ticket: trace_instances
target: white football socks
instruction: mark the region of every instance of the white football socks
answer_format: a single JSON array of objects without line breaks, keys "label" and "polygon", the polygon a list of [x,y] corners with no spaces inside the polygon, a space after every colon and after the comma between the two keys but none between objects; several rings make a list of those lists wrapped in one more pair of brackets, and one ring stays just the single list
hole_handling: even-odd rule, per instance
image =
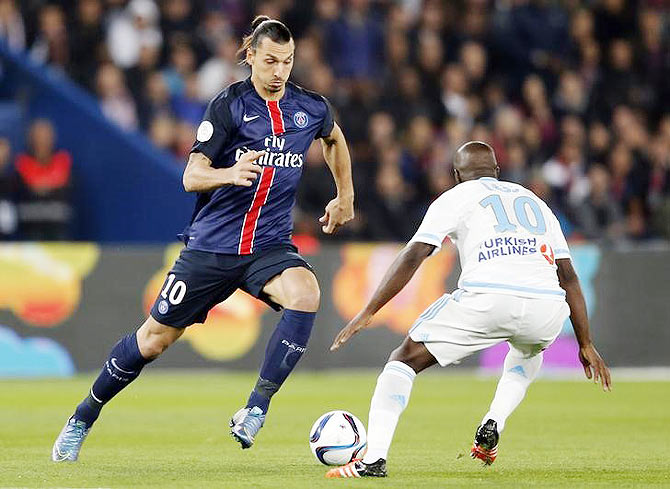
[{"label": "white football socks", "polygon": [[502,433],[507,419],[523,399],[528,388],[537,375],[542,365],[543,357],[542,352],[530,358],[524,358],[523,354],[515,348],[510,346],[510,350],[505,358],[502,375],[498,384],[494,398],[487,413],[482,420],[482,424],[489,419],[496,420],[498,433]]},{"label": "white football socks", "polygon": [[416,375],[413,369],[404,363],[397,361],[389,361],[378,378],[375,391],[371,401],[368,424],[368,449],[363,459],[363,463],[373,463],[381,458],[386,459],[399,418],[408,403],[414,379]]}]

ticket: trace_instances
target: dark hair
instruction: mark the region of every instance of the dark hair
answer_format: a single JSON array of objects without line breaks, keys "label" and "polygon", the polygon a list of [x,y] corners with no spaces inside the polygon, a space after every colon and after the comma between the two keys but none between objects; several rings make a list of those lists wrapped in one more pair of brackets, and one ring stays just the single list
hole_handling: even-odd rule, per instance
[{"label": "dark hair", "polygon": [[[261,38],[265,36],[269,37],[273,42],[280,43],[286,43],[293,39],[292,34],[286,25],[279,21],[263,15],[256,16],[251,25],[252,32],[243,38],[242,45],[236,54],[244,55],[249,48],[256,48],[260,42]],[[244,63],[244,59],[240,62]]]}]

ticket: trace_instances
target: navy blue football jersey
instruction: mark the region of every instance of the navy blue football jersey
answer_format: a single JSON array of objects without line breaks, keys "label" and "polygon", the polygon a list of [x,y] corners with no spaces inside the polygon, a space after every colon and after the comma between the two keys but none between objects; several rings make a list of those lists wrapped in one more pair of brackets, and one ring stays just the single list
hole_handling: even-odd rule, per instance
[{"label": "navy blue football jersey", "polygon": [[250,78],[227,87],[210,102],[197,132],[196,140],[191,151],[203,153],[211,160],[214,168],[231,167],[246,152],[252,150],[266,150],[266,154],[255,162],[264,169],[251,187],[227,185],[206,193],[199,193],[192,219],[183,236],[188,248],[219,253],[246,255],[262,249],[291,242],[293,224],[291,214],[307,150],[314,139],[330,136],[334,125],[332,108],[325,98],[289,82],[281,101],[265,101],[257,92]]}]

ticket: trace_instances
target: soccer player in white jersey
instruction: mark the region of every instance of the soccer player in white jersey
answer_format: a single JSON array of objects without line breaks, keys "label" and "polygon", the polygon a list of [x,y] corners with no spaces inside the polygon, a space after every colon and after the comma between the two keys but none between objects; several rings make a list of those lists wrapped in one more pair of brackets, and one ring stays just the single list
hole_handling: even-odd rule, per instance
[{"label": "soccer player in white jersey", "polygon": [[542,365],[543,352],[558,336],[566,318],[570,316],[579,346],[579,357],[587,377],[601,382],[603,390],[611,389],[610,372],[591,341],[585,303],[565,239],[555,216],[541,199],[520,185],[498,180],[499,170],[492,147],[484,143],[472,141],[459,148],[454,159],[455,187],[444,193],[432,203],[415,235],[394,261],[367,305],[336,337],[331,350],[338,348],[371,322],[373,315],[405,286],[425,259],[440,249],[446,236],[458,247],[462,269],[457,290],[438,299],[415,321],[401,346],[392,352],[378,380],[371,403],[368,425],[368,450],[363,459],[329,470],[326,477],[386,477],[386,458],[399,417],[406,406],[416,374],[437,363],[446,366],[484,349],[505,341],[509,342],[509,349],[493,401],[476,432],[471,456],[489,465],[496,459],[498,441],[507,419],[521,401]]}]

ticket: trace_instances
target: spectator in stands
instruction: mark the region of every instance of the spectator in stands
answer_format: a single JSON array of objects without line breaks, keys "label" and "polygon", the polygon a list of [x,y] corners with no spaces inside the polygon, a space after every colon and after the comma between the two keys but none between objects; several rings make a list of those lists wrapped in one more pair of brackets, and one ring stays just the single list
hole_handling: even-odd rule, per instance
[{"label": "spectator in stands", "polygon": [[170,93],[172,97],[177,97],[183,95],[188,77],[195,73],[196,63],[196,58],[195,53],[188,38],[181,36],[177,36],[172,38],[170,46],[169,57],[169,63],[162,72]]},{"label": "spectator in stands", "polygon": [[25,239],[38,241],[43,240],[65,240],[71,238],[70,227],[72,212],[70,197],[72,178],[72,164],[70,154],[64,150],[55,150],[55,134],[52,124],[44,119],[38,119],[32,123],[29,129],[27,145],[28,151],[17,156],[16,167],[19,178],[20,191],[19,204],[19,217],[21,236]]},{"label": "spectator in stands", "polygon": [[550,77],[561,64],[569,49],[568,18],[562,4],[534,0],[530,1],[515,2],[511,9],[501,9],[497,10],[498,20],[493,22],[495,39],[502,67],[509,71],[512,84],[518,86],[527,75],[534,72],[543,77]]},{"label": "spectator in stands", "polygon": [[612,41],[609,50],[609,65],[595,90],[598,104],[596,108],[600,117],[606,118],[615,107],[620,104],[634,104],[642,102],[640,95],[634,89],[638,81],[634,69],[634,55],[631,43],[625,39],[617,39]]},{"label": "spectator in stands", "polygon": [[[422,36],[419,40],[415,63],[419,71],[423,93],[431,100],[439,100],[443,90],[444,81],[442,80],[443,74],[443,65],[446,59],[445,50],[441,38],[437,33],[429,32]],[[446,67],[446,73],[451,73],[453,69],[458,73],[455,75],[461,77],[465,83],[465,73],[460,64],[453,64]]]},{"label": "spectator in stands", "polygon": [[0,43],[4,43],[10,50],[17,52],[23,51],[26,46],[26,37],[23,19],[16,6],[15,0],[0,0]]},{"label": "spectator in stands", "polygon": [[[159,71],[160,49],[156,46],[150,46],[146,45],[141,48],[138,63],[125,71],[125,77],[127,81],[127,85],[137,107],[140,107],[144,100],[144,91],[148,81],[151,76]],[[148,126],[142,121],[141,127],[145,128]]]},{"label": "spectator in stands", "polygon": [[610,45],[613,40],[628,37],[634,32],[635,26],[635,12],[626,0],[603,0],[597,4],[595,11],[595,31],[599,42],[606,47]]},{"label": "spectator in stands", "polygon": [[135,130],[138,126],[138,121],[135,104],[125,84],[124,76],[121,70],[112,64],[108,63],[101,66],[97,74],[97,90],[102,110],[106,116],[124,130],[130,131]]},{"label": "spectator in stands", "polygon": [[[236,81],[246,78],[250,74],[245,64],[244,66],[237,63],[237,57],[236,53],[238,48],[236,40],[232,37],[228,37],[219,41],[216,47],[216,55],[205,61],[198,71],[198,95],[201,101],[209,101],[221,90],[226,86]],[[302,52],[302,47],[298,47],[297,53]]]},{"label": "spectator in stands", "polygon": [[64,13],[60,6],[53,4],[47,4],[40,10],[39,17],[39,31],[37,36],[30,49],[30,54],[33,59],[40,63],[47,64],[65,71],[68,67],[70,59],[70,47],[68,37],[68,33]]},{"label": "spectator in stands", "polygon": [[526,116],[534,121],[540,131],[542,147],[552,147],[556,144],[557,134],[556,121],[550,105],[545,84],[541,77],[537,75],[529,75],[524,81],[522,93],[523,93],[524,109]]},{"label": "spectator in stands", "polygon": [[138,63],[143,46],[158,47],[162,45],[163,37],[158,27],[159,15],[159,10],[153,0],[131,0],[125,9],[113,16],[110,20],[107,38],[107,47],[113,62],[118,66],[124,69],[134,66]]},{"label": "spectator in stands", "polygon": [[[487,1],[406,0],[399,2],[360,0],[307,0],[303,1],[179,0],[0,0],[0,38],[20,43],[19,23],[6,21],[20,7],[26,16],[27,42],[99,96],[105,111],[125,127],[135,127],[133,112],[155,144],[183,160],[202,105],[227,84],[247,76],[248,71],[236,63],[237,38],[248,28],[248,18],[259,12],[283,18],[297,36],[293,81],[327,96],[351,145],[355,180],[361,195],[371,188],[387,188],[392,181],[402,185],[393,197],[424,208],[439,192],[452,185],[450,155],[466,139],[480,139],[494,145],[504,178],[533,185],[552,206],[569,235],[571,217],[584,234],[646,238],[669,234],[667,158],[670,151],[670,16],[662,1],[627,2],[623,0],[565,1],[529,0]],[[334,238],[402,239],[403,231],[362,227],[382,206],[390,213],[394,207],[388,198],[376,204],[374,199],[358,199],[358,224]],[[587,225],[583,214],[606,215],[601,199],[610,194],[625,232],[612,234],[607,225]],[[303,216],[322,205],[319,192],[299,195]],[[321,169],[305,164],[305,176],[318,188]],[[63,52],[63,13],[71,26],[69,52]],[[105,25],[108,54],[100,47],[100,31]],[[379,161],[390,159],[396,153],[396,167],[384,168]],[[109,66],[123,69],[127,82]]]},{"label": "spectator in stands", "polygon": [[157,116],[152,119],[148,128],[148,135],[155,146],[168,152],[174,152],[175,141],[176,125],[174,120],[171,116],[163,114]]},{"label": "spectator in stands", "polygon": [[402,163],[402,148],[397,144],[383,148],[379,154],[379,169],[373,189],[369,190],[367,195],[360,197],[370,199],[366,206],[367,212],[366,230],[373,239],[406,241],[410,239],[419,223],[420,217],[417,211],[415,189],[403,179],[401,167]]},{"label": "spectator in stands", "polygon": [[106,58],[105,36],[103,24],[103,7],[102,0],[78,0],[76,16],[73,22],[70,31],[71,74],[75,80],[90,90],[95,90],[94,80],[98,65]]},{"label": "spectator in stands", "polygon": [[644,213],[644,204],[641,200],[640,180],[636,171],[634,157],[630,150],[622,141],[615,145],[610,154],[609,165],[612,181],[611,189],[614,200],[623,209],[627,219],[626,229],[627,235],[633,238],[644,238],[647,232]]},{"label": "spectator in stands", "polygon": [[443,105],[429,100],[423,92],[419,75],[416,69],[408,64],[402,68],[385,83],[386,89],[383,95],[381,105],[391,113],[397,126],[402,129],[406,128],[411,116],[416,115],[430,115],[432,122],[438,124],[443,122],[445,111]]},{"label": "spectator in stands", "polygon": [[597,163],[589,169],[588,176],[589,190],[586,198],[572,205],[572,213],[575,217],[575,222],[580,233],[588,239],[595,240],[602,238],[605,242],[609,243],[623,236],[625,230],[621,208],[611,194],[610,183],[610,175],[606,167]]},{"label": "spectator in stands", "polygon": [[553,200],[563,213],[567,213],[569,206],[582,200],[588,189],[588,185],[585,174],[585,168],[583,152],[579,144],[567,138],[561,144],[558,151],[553,157],[546,161],[542,167],[542,176],[553,191]]},{"label": "spectator in stands", "polygon": [[161,117],[173,117],[173,113],[171,104],[170,93],[164,77],[161,72],[153,72],[148,78],[144,87],[142,101],[140,107],[140,119],[142,128],[146,130],[151,124],[152,120]]},{"label": "spectator in stands", "polygon": [[604,164],[607,160],[607,155],[610,148],[611,139],[611,135],[605,124],[599,121],[595,121],[589,126],[588,142],[589,152],[588,157],[590,162]]},{"label": "spectator in stands", "polygon": [[195,32],[198,28],[198,15],[193,6],[194,2],[190,0],[163,0],[161,4],[162,15],[160,21],[160,26],[162,34],[169,40],[177,33],[185,35]]},{"label": "spectator in stands", "polygon": [[560,75],[559,84],[554,100],[555,113],[558,115],[570,114],[580,116],[584,115],[588,107],[588,94],[579,75],[575,71],[566,70]]},{"label": "spectator in stands", "polygon": [[482,93],[486,79],[488,59],[486,50],[480,42],[468,41],[461,46],[460,55],[460,63],[462,64],[467,80],[468,87],[471,92]]},{"label": "spectator in stands", "polygon": [[5,138],[0,138],[0,240],[4,240],[12,238],[15,234],[17,229],[17,221],[16,202],[18,186],[17,176],[11,164],[11,147],[9,141]]},{"label": "spectator in stands", "polygon": [[650,151],[650,162],[651,166],[648,179],[646,191],[647,199],[647,205],[650,210],[652,217],[651,225],[655,235],[666,239],[670,239],[670,145],[666,144],[659,136],[652,141]]},{"label": "spectator in stands", "polygon": [[510,181],[524,185],[527,183],[528,177],[528,158],[524,147],[520,140],[512,140],[507,146],[507,160],[504,168],[501,172],[501,178],[504,180]]},{"label": "spectator in stands", "polygon": [[195,139],[196,133],[196,125],[183,120],[178,122],[175,131],[174,153],[177,159],[180,163],[185,164],[187,160]]},{"label": "spectator in stands", "polygon": [[325,20],[324,25],[324,45],[326,56],[337,77],[345,79],[372,79],[380,73],[383,56],[383,32],[370,11],[369,0],[349,0],[346,8],[342,9],[340,17],[335,20]]},{"label": "spectator in stands", "polygon": [[201,100],[198,96],[198,79],[196,73],[189,73],[184,80],[184,89],[182,93],[172,97],[172,105],[175,116],[179,119],[195,127],[200,123],[206,108],[206,103]]},{"label": "spectator in stands", "polygon": [[458,64],[451,64],[446,67],[442,76],[442,83],[441,100],[448,115],[455,118],[468,127],[472,125],[473,122],[467,97],[468,82],[463,68]]}]

